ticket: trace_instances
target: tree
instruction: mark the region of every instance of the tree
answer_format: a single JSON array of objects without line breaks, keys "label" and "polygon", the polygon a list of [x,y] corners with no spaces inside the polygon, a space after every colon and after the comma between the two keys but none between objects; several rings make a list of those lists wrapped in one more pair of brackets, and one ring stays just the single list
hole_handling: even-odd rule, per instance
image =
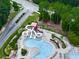
[{"label": "tree", "polygon": [[51,3],[49,6],[49,10],[55,11],[59,14],[62,15],[64,13],[68,12],[73,8],[71,6],[67,4],[65,5],[64,3],[58,2],[53,2],[55,3]]},{"label": "tree", "polygon": [[79,34],[79,8],[78,7],[74,7],[71,11],[70,13],[72,13],[74,18],[74,21],[71,27],[71,31],[75,32],[78,36]]},{"label": "tree", "polygon": [[25,56],[27,54],[27,50],[22,48],[21,51],[22,56]]},{"label": "tree", "polygon": [[55,24],[59,24],[61,20],[61,16],[59,16],[63,13],[64,13],[65,8],[64,10],[65,5],[64,4],[59,2],[54,2],[56,3],[51,3],[49,6],[49,10],[53,11],[51,12],[55,11],[55,13],[51,15],[51,19]]},{"label": "tree", "polygon": [[39,0],[33,0],[34,3],[39,4]]},{"label": "tree", "polygon": [[60,15],[55,12],[56,13],[51,15],[51,19],[55,24],[59,24],[61,19]]},{"label": "tree", "polygon": [[69,13],[71,12],[66,12],[68,13],[63,14],[61,18],[62,18],[62,28],[64,32],[68,32],[69,31],[69,27],[71,24],[72,14]]},{"label": "tree", "polygon": [[8,17],[10,13],[10,11],[11,5],[10,7],[11,3],[10,5],[10,0],[5,1],[7,0],[0,0],[0,29],[1,29],[3,25],[7,22]]},{"label": "tree", "polygon": [[40,10],[40,20],[44,20],[43,21],[51,19],[50,18],[50,17],[48,13],[48,12],[42,10],[41,12]]},{"label": "tree", "polygon": [[49,5],[49,2],[46,0],[47,1],[43,1],[39,3],[39,6],[40,10],[47,9]]},{"label": "tree", "polygon": [[58,1],[59,2],[66,4],[68,4],[74,6],[79,6],[79,0],[47,0],[52,3],[53,1],[53,3]]},{"label": "tree", "polygon": [[[64,14],[63,13],[62,20],[62,27],[63,31],[67,31],[66,32],[70,31],[74,32],[79,35],[78,30],[79,32],[79,14],[78,16],[79,12],[79,8],[75,7],[74,8],[73,7],[71,11]],[[72,21],[73,18],[74,21]]]},{"label": "tree", "polygon": [[19,7],[20,8],[17,3],[13,1],[14,12],[15,11],[19,11]]},{"label": "tree", "polygon": [[46,0],[33,0],[34,3],[38,4],[43,1],[48,1]]}]

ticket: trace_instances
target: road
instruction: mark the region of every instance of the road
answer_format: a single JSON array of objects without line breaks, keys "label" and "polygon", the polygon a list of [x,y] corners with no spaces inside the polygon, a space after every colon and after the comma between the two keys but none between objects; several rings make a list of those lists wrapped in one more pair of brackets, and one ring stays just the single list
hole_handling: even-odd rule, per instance
[{"label": "road", "polygon": [[[0,48],[7,39],[8,38],[9,38],[11,34],[15,32],[21,25],[28,17],[30,15],[34,12],[36,12],[40,9],[39,8],[36,4],[28,2],[29,1],[23,0],[12,0],[15,1],[20,4],[22,4],[22,5],[24,9],[17,14],[14,18],[7,26],[5,30],[0,37]],[[20,22],[16,23],[14,22],[25,12],[26,14],[18,21]]]}]

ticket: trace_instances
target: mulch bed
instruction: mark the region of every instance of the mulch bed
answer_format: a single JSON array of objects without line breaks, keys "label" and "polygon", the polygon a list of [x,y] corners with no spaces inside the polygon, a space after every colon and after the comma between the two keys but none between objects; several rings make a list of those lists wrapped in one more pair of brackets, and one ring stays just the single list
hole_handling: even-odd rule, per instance
[{"label": "mulch bed", "polygon": [[64,34],[62,30],[62,28],[60,24],[54,24],[54,23],[49,21],[45,21],[43,24],[47,25],[49,27],[47,28],[54,29],[55,32],[65,35]]}]

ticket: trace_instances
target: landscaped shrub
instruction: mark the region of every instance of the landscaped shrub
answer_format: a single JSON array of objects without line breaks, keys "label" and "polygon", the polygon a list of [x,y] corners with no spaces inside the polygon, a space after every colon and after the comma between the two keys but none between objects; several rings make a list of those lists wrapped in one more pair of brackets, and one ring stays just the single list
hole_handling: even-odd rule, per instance
[{"label": "landscaped shrub", "polygon": [[52,40],[55,36],[55,34],[52,34]]},{"label": "landscaped shrub", "polygon": [[25,49],[21,49],[21,53],[23,57],[24,56],[27,54],[27,50]]},{"label": "landscaped shrub", "polygon": [[10,53],[12,48],[10,45],[7,45],[7,46],[4,51],[5,51],[5,53],[8,57]]},{"label": "landscaped shrub", "polygon": [[63,39],[56,36],[53,34],[52,33],[52,38],[54,38],[54,37],[58,39],[61,43],[62,48],[65,49],[66,47],[66,46],[63,40],[61,40]]},{"label": "landscaped shrub", "polygon": [[4,57],[3,56],[3,52],[1,48],[0,49],[0,58]]},{"label": "landscaped shrub", "polygon": [[9,56],[5,56],[5,58],[3,59],[10,59],[10,57]]},{"label": "landscaped shrub", "polygon": [[23,59],[25,58],[21,58],[19,59]]},{"label": "landscaped shrub", "polygon": [[59,40],[63,43],[61,43],[63,49],[67,48],[66,47],[65,43],[63,42],[65,41]]},{"label": "landscaped shrub", "polygon": [[78,37],[75,33],[71,32],[68,32],[68,39],[71,44],[77,47],[79,47],[79,35]]}]

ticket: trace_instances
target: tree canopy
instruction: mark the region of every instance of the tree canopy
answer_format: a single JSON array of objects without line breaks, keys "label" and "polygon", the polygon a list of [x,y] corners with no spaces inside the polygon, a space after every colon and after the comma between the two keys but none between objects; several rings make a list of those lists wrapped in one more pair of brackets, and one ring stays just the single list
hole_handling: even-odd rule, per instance
[{"label": "tree canopy", "polygon": [[40,10],[41,9],[47,9],[49,5],[49,2],[47,1],[43,1],[39,3]]},{"label": "tree canopy", "polygon": [[[73,7],[71,11],[66,13],[62,15],[62,29],[65,31],[69,31],[70,28],[70,31],[72,31],[78,34],[79,28],[79,14],[78,16],[79,12],[79,8],[75,7],[74,8]],[[74,21],[72,21],[73,18]]]},{"label": "tree canopy", "polygon": [[61,2],[65,4],[68,4],[74,6],[79,6],[79,0],[48,0],[51,4],[53,1],[53,3],[57,1]]},{"label": "tree canopy", "polygon": [[41,12],[40,10],[40,19],[44,21],[47,20],[51,19],[50,18],[49,14],[48,13],[48,12],[42,10]]},{"label": "tree canopy", "polygon": [[14,7],[14,11],[19,11],[19,7],[20,8],[17,3],[13,1],[13,5],[12,6]]},{"label": "tree canopy", "polygon": [[7,0],[0,0],[0,30],[1,28],[6,22],[8,18],[9,13],[10,15],[10,11],[11,5],[10,4],[10,0],[5,1]]}]

